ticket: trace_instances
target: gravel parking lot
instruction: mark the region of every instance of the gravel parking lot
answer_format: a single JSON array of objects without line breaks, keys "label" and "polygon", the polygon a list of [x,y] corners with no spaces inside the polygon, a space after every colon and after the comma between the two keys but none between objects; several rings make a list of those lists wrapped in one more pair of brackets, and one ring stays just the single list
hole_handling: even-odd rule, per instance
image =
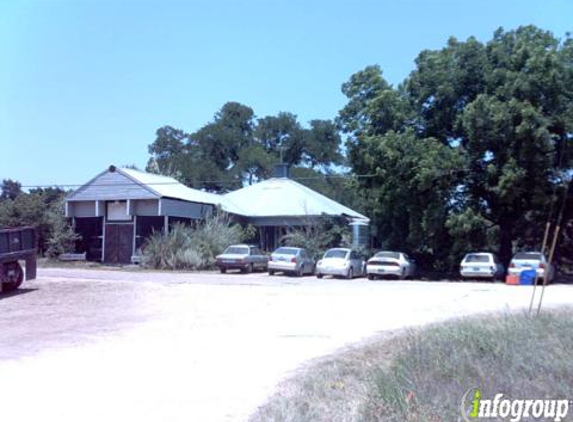
[{"label": "gravel parking lot", "polygon": [[[466,283],[316,279],[312,277],[296,278],[266,275],[159,273],[69,269],[41,269],[37,280],[25,283],[20,293],[0,296],[0,417],[7,421],[83,421],[202,421],[242,421],[261,404],[280,380],[307,361],[384,332],[482,312],[515,310],[529,306],[531,287],[483,283]],[[555,285],[548,288],[545,298],[548,307],[573,303],[573,285]]]}]

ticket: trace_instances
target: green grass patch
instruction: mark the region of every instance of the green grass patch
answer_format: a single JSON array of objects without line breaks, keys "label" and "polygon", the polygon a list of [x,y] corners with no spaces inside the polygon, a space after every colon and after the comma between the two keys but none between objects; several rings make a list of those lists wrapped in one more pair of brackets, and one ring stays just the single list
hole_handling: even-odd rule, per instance
[{"label": "green grass patch", "polygon": [[277,393],[251,417],[251,422],[367,421],[460,421],[460,407],[463,394],[471,387],[480,387],[484,398],[503,392],[505,398],[558,399],[573,399],[573,310],[545,312],[538,318],[529,318],[525,314],[501,315],[454,321],[383,338],[312,364],[281,385]]}]

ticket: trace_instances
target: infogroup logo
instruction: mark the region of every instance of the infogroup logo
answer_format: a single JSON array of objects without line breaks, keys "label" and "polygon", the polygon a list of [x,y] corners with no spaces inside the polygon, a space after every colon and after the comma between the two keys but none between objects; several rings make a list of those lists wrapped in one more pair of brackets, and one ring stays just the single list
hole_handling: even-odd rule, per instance
[{"label": "infogroup logo", "polygon": [[480,419],[495,418],[499,418],[513,422],[519,422],[526,419],[531,418],[535,420],[551,420],[555,422],[560,422],[568,415],[570,407],[573,407],[573,403],[569,400],[565,399],[550,400],[542,399],[510,399],[504,398],[504,394],[500,393],[495,395],[493,399],[486,399],[482,397],[482,393],[479,388],[475,387],[467,390],[462,397],[461,406],[461,415],[463,420],[467,422],[474,422]]}]

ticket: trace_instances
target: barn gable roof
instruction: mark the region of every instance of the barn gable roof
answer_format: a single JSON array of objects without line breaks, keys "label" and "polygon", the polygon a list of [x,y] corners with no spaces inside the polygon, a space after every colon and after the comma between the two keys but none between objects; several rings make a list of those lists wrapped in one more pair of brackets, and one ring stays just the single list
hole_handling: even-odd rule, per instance
[{"label": "barn gable roof", "polygon": [[216,205],[221,203],[221,196],[187,187],[171,177],[162,176],[126,168],[116,168],[112,166],[94,178],[72,193],[66,200],[71,201],[106,200],[141,199],[158,199],[163,197],[199,203]]}]

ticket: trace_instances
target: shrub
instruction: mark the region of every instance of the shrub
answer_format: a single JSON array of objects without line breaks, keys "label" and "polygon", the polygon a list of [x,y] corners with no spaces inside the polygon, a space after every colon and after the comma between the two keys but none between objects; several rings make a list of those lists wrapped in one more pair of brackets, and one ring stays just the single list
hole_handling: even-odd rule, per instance
[{"label": "shrub", "polygon": [[62,253],[74,251],[75,243],[79,238],[64,215],[64,199],[66,192],[58,188],[47,188],[45,189],[36,189],[28,193],[21,193],[13,199],[5,199],[0,201],[0,226],[16,227],[21,226],[35,226],[37,230],[39,254],[48,256],[53,258]]},{"label": "shrub", "polygon": [[176,223],[167,234],[160,232],[155,232],[147,240],[144,246],[142,256],[142,265],[148,267],[159,269],[180,269],[193,268],[197,263],[195,260],[186,262],[185,258],[191,258],[185,255],[185,251],[191,248],[192,229],[181,223]]},{"label": "shrub", "polygon": [[351,236],[349,226],[334,218],[323,218],[318,222],[310,221],[302,228],[297,228],[292,230],[286,235],[281,238],[281,241],[284,245],[289,246],[305,248],[310,255],[315,259],[319,259],[326,250],[333,247],[345,247],[351,245]]},{"label": "shrub", "polygon": [[215,257],[223,251],[228,245],[241,242],[246,233],[239,225],[232,224],[227,214],[218,209],[212,216],[206,218],[194,228],[182,223],[176,223],[168,233],[154,233],[146,242],[142,251],[142,266],[158,269],[186,269],[199,270],[213,267],[216,261]]},{"label": "shrub", "polygon": [[49,236],[45,245],[46,247],[46,255],[51,258],[55,258],[61,254],[75,251],[75,242],[81,238],[80,234],[75,233],[74,229],[65,218],[63,214],[57,205],[64,206],[61,202],[46,212],[46,220],[50,228]]},{"label": "shrub", "polygon": [[197,227],[193,232],[192,243],[193,247],[200,255],[202,259],[204,268],[211,267],[215,265],[215,258],[218,254],[222,253],[227,246],[244,241],[245,233],[239,224],[232,224],[228,215],[221,210],[217,210],[212,216],[208,217],[201,223]]}]

